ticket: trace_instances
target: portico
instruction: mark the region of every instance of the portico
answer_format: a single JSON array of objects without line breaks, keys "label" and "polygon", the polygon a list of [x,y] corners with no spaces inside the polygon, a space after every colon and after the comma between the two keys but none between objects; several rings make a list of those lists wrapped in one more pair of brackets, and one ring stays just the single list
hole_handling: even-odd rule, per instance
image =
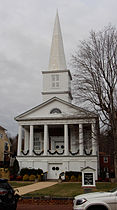
[{"label": "portico", "polygon": [[[83,136],[83,123],[79,123],[81,124],[74,124],[76,129],[77,126],[77,133],[78,135],[76,140],[75,138],[75,142],[73,142],[72,136],[73,128],[72,130],[73,125],[65,124],[57,125],[63,127],[63,131],[64,135],[62,136],[58,136],[62,138],[57,138],[57,136],[53,136],[49,136],[49,127],[53,125],[49,124],[51,125],[46,124],[34,125],[19,125],[19,129],[18,148],[18,156],[26,156],[24,155],[31,156],[35,156],[37,152],[37,155],[47,156],[49,155],[50,156],[54,154],[59,155],[65,155],[63,156],[72,155],[70,156],[82,155],[87,154],[87,155],[91,154],[96,155],[94,131],[94,123],[91,124],[91,129],[92,127],[91,134],[91,143],[92,147],[86,149],[86,145],[84,145]],[[36,128],[40,127],[43,128],[43,132],[35,132],[34,134],[35,126]],[[38,134],[36,138],[37,138],[38,142],[37,144],[37,148],[35,150],[35,138],[34,138],[36,134]],[[57,144],[55,148],[55,145],[54,145],[57,141],[59,145],[60,143],[61,149]],[[75,152],[76,148],[73,143],[78,143],[77,144],[77,152],[76,150]],[[22,141],[24,141],[24,146],[22,149]],[[68,134],[69,130],[71,133],[70,137]],[[23,137],[23,131],[24,133],[24,140]],[[86,122],[85,120],[85,124],[86,126]]]}]

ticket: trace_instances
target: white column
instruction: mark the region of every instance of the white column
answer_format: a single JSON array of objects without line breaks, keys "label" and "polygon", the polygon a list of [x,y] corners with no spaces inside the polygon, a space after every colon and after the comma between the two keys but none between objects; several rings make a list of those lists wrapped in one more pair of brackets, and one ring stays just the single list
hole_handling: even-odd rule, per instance
[{"label": "white column", "polygon": [[48,151],[48,125],[44,125],[44,155],[47,155],[48,154],[47,149]]},{"label": "white column", "polygon": [[23,126],[19,125],[19,128],[18,135],[19,133],[18,138],[18,143],[17,156],[20,156],[21,155],[21,151],[22,139],[22,127]]},{"label": "white column", "polygon": [[33,154],[33,125],[30,125],[30,141],[29,154],[31,157]]},{"label": "white column", "polygon": [[64,126],[64,154],[67,155],[68,155],[68,125],[66,123]]},{"label": "white column", "polygon": [[83,147],[84,149],[83,140],[83,124],[79,124],[79,154],[82,155],[83,155]]},{"label": "white column", "polygon": [[96,140],[96,136],[95,123],[93,123],[91,124],[92,134],[92,155],[96,155],[96,149],[97,145]]},{"label": "white column", "polygon": [[24,129],[24,151],[27,151],[29,148],[29,137],[30,139],[29,134],[28,130]]}]

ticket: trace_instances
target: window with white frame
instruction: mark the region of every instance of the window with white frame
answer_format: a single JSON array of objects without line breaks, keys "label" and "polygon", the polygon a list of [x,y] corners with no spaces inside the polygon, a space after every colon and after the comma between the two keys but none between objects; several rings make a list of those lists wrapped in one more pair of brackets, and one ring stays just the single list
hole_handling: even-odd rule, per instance
[{"label": "window with white frame", "polygon": [[53,76],[52,74],[52,88],[59,88],[59,75],[58,74],[54,74]]},{"label": "window with white frame", "polygon": [[34,137],[34,150],[40,150],[41,148],[41,144],[39,140],[39,137]]}]

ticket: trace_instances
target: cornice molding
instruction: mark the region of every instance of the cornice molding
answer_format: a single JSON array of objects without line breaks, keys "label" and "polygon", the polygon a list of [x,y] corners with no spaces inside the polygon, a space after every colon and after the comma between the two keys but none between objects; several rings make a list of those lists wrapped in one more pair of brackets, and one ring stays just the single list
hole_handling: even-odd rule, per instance
[{"label": "cornice molding", "polygon": [[60,73],[68,72],[70,78],[72,81],[72,76],[70,70],[68,69],[64,70],[58,70],[48,71],[50,70],[46,71],[42,71],[42,74],[46,74],[57,73],[55,74]]}]

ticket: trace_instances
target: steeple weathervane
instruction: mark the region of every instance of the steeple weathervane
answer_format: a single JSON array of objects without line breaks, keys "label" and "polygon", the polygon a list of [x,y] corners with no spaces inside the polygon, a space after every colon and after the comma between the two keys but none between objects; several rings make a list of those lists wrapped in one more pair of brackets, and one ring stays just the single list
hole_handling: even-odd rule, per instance
[{"label": "steeple weathervane", "polygon": [[65,70],[67,69],[66,64],[64,50],[62,37],[60,25],[59,19],[58,12],[57,12],[55,20],[54,28],[53,33],[51,48],[50,54],[49,65],[48,69],[51,71],[56,70]]}]

